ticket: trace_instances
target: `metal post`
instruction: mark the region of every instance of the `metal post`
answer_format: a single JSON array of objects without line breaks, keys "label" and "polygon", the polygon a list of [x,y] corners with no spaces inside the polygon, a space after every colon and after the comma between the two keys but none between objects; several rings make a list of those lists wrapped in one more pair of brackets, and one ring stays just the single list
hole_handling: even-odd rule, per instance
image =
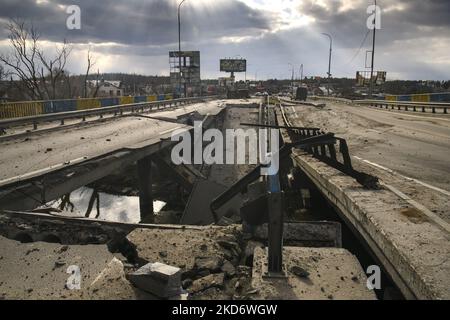
[{"label": "metal post", "polygon": [[301,64],[300,69],[300,82],[303,83],[303,67],[304,69],[303,64]]},{"label": "metal post", "polygon": [[[282,192],[278,173],[266,176],[267,201],[269,221],[268,226],[268,272],[267,276],[272,277],[283,276],[283,221],[283,215]],[[266,126],[271,124],[270,115],[271,114],[270,107],[270,100],[267,96],[266,118],[265,121]],[[268,146],[272,146],[270,128],[267,139]],[[280,150],[269,150],[273,155]]]},{"label": "metal post", "polygon": [[[182,67],[181,50],[181,24],[180,13],[181,5],[187,0],[182,0],[179,5],[178,8],[178,45],[179,64],[179,88],[181,94],[182,71]],[[183,85],[184,89],[184,97],[186,97],[186,91],[185,84]]]},{"label": "metal post", "polygon": [[332,48],[332,39],[331,35],[326,33],[321,33],[324,35],[328,37],[330,41],[329,57],[328,70],[328,86],[327,91],[329,97],[330,94],[330,90],[331,72],[331,66]]},{"label": "metal post", "polygon": [[146,156],[148,157],[143,158],[137,162],[138,173],[139,181],[139,196],[140,210],[141,222],[145,217],[150,217],[150,220],[153,221],[154,215],[153,201],[152,192],[152,181],[151,166],[152,162],[150,156]]},{"label": "metal post", "polygon": [[274,193],[269,193],[268,198],[267,196],[268,202],[269,219],[268,228],[268,269],[269,275],[283,274],[282,256],[283,240],[283,219],[282,196],[282,192],[276,192]]},{"label": "metal post", "polygon": [[369,91],[369,99],[372,99],[373,95],[373,89],[374,85],[373,81],[374,65],[375,50],[376,34],[376,24],[377,8],[377,4],[376,0],[374,0],[375,2],[375,12],[373,28],[373,36],[372,49],[371,68],[370,86]]},{"label": "metal post", "polygon": [[294,65],[291,63],[289,63],[287,64],[291,66],[291,89],[293,88],[294,84]]}]

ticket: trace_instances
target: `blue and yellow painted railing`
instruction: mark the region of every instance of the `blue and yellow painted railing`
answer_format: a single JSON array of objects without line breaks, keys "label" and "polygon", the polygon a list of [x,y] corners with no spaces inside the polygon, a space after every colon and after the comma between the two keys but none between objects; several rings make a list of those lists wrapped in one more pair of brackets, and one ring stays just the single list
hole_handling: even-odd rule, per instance
[{"label": "blue and yellow painted railing", "polygon": [[403,95],[386,95],[385,98],[386,101],[395,101],[416,102],[450,102],[450,93],[429,93],[425,94],[421,94]]},{"label": "blue and yellow painted railing", "polygon": [[137,103],[170,100],[174,99],[172,94],[162,94],[160,95],[138,96],[109,97],[105,98],[90,98],[74,99],[60,100],[38,101],[15,102],[1,103],[0,106],[0,119],[6,119],[23,117],[62,112],[86,110],[119,105],[125,105]]}]

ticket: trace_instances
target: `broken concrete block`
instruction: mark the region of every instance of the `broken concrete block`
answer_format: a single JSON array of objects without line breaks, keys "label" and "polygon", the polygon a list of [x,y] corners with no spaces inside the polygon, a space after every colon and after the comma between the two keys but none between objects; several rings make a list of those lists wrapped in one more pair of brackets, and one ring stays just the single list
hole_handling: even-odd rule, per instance
[{"label": "broken concrete block", "polygon": [[222,248],[229,250],[235,254],[237,256],[239,256],[241,253],[241,249],[238,243],[237,242],[219,239],[217,242]]},{"label": "broken concrete block", "polygon": [[207,289],[213,287],[223,287],[224,281],[224,273],[219,273],[221,274],[211,274],[207,276],[194,281],[191,286],[188,290],[190,293],[194,293],[206,290]]},{"label": "broken concrete block", "polygon": [[174,296],[179,295],[181,291],[181,269],[176,267],[157,262],[155,263],[148,263],[135,272],[128,275],[129,280],[137,287],[142,290],[153,294],[162,298],[168,298]]},{"label": "broken concrete block", "polygon": [[249,266],[251,266],[253,263],[253,257],[255,248],[263,248],[264,246],[264,244],[260,242],[251,240],[249,240],[246,245],[244,250],[243,263],[244,263]]},{"label": "broken concrete block", "polygon": [[225,261],[222,266],[221,269],[225,274],[228,278],[229,278],[233,277],[236,273],[236,272],[235,268],[231,262],[227,261]]},{"label": "broken concrete block", "polygon": [[195,260],[194,268],[198,269],[199,270],[209,270],[213,272],[219,271],[222,264],[222,259],[218,257],[197,257]]},{"label": "broken concrete block", "polygon": [[292,266],[289,271],[295,275],[301,278],[305,278],[309,277],[310,273],[305,269],[301,267],[297,266]]},{"label": "broken concrete block", "polygon": [[110,300],[139,299],[154,299],[154,297],[144,292],[138,292],[126,278],[123,265],[121,261],[115,257],[114,257],[103,270],[89,286],[87,292],[83,297],[87,299],[102,300]]}]

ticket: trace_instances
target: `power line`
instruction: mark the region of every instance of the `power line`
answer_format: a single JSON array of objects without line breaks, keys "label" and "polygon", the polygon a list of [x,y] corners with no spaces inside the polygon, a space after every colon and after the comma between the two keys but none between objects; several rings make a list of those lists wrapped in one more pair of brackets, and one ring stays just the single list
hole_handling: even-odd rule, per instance
[{"label": "power line", "polygon": [[366,41],[369,34],[371,30],[369,29],[366,33],[363,39],[359,48],[355,54],[352,58],[346,65],[347,65],[353,62],[354,60],[359,54]]}]

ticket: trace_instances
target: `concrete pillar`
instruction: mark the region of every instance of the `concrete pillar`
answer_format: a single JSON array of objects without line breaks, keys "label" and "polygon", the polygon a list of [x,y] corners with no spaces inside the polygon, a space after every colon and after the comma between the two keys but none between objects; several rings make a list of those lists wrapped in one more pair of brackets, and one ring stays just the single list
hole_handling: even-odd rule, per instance
[{"label": "concrete pillar", "polygon": [[280,191],[275,193],[269,193],[268,196],[269,220],[268,227],[268,270],[269,274],[283,274],[283,217],[282,194]]},{"label": "concrete pillar", "polygon": [[152,163],[150,155],[137,162],[138,173],[139,181],[139,193],[140,213],[141,221],[145,218],[149,218],[149,222],[152,222],[154,218],[154,213],[152,191],[152,178],[151,165]]}]

